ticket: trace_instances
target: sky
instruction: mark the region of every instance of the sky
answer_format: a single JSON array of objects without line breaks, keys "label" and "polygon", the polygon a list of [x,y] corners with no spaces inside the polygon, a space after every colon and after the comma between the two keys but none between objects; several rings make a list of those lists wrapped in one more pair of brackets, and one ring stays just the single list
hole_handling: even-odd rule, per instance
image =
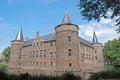
[{"label": "sky", "polygon": [[54,30],[55,26],[61,24],[62,21],[67,8],[67,10],[71,19],[72,23],[78,25],[79,27],[79,36],[91,42],[92,42],[93,31],[95,31],[99,42],[104,44],[106,42],[109,40],[120,37],[120,33],[119,35],[115,30],[116,30],[116,27],[112,27],[114,26],[114,21],[110,19],[104,19],[102,18],[100,22],[92,21],[88,22],[88,21],[82,19],[79,8],[77,5],[79,4],[79,0],[0,0],[0,52],[4,50],[6,47],[11,46],[11,42],[13,39],[14,41],[17,34],[21,27],[22,27],[24,38],[29,37],[31,40],[31,38],[35,38],[36,32],[39,31],[40,36],[52,33],[54,33],[55,29]]}]

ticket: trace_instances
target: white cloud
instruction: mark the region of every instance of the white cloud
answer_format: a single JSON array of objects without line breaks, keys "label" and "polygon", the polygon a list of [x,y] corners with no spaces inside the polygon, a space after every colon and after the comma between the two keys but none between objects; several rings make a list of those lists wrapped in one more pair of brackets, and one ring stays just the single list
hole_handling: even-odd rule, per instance
[{"label": "white cloud", "polygon": [[92,41],[93,33],[95,29],[95,31],[99,42],[104,43],[108,41],[108,40],[112,40],[114,38],[120,37],[120,33],[119,35],[115,30],[116,30],[116,27],[114,27],[114,23],[113,20],[109,19],[101,19],[101,21],[99,22],[88,22],[88,24],[79,25],[80,30],[79,34],[80,32],[80,36],[88,40],[88,41]]}]

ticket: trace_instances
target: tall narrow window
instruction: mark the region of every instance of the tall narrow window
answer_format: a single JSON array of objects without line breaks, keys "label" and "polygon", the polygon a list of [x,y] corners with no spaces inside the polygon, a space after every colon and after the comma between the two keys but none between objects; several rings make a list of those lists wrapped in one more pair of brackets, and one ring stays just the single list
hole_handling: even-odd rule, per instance
[{"label": "tall narrow window", "polygon": [[39,46],[39,42],[37,42],[37,46]]},{"label": "tall narrow window", "polygon": [[94,56],[92,54],[92,59],[94,59]]},{"label": "tall narrow window", "polygon": [[69,63],[69,67],[72,67],[72,63]]},{"label": "tall narrow window", "polygon": [[50,46],[53,46],[53,42],[50,42]]},{"label": "tall narrow window", "polygon": [[42,58],[42,50],[40,50],[40,58]]},{"label": "tall narrow window", "polygon": [[33,64],[34,66],[34,62],[33,60]]},{"label": "tall narrow window", "polygon": [[51,62],[51,66],[53,66],[53,62]]},{"label": "tall narrow window", "polygon": [[20,65],[21,65],[20,61],[19,64]]},{"label": "tall narrow window", "polygon": [[40,41],[40,45],[42,45],[42,43],[44,42]]},{"label": "tall narrow window", "polygon": [[68,42],[71,42],[71,36],[68,36]]},{"label": "tall narrow window", "polygon": [[30,58],[32,58],[32,51],[30,51]]},{"label": "tall narrow window", "polygon": [[19,59],[21,59],[21,55],[19,55]]},{"label": "tall narrow window", "polygon": [[46,66],[46,62],[44,62],[44,66]]},{"label": "tall narrow window", "polygon": [[68,54],[70,57],[72,53],[70,52],[73,50],[69,49],[68,50]]},{"label": "tall narrow window", "polygon": [[33,43],[33,46],[35,46],[35,43]]},{"label": "tall narrow window", "polygon": [[38,60],[36,63],[37,67],[38,65]]},{"label": "tall narrow window", "polygon": [[96,61],[97,60],[97,56],[95,56]]},{"label": "tall narrow window", "polygon": [[42,62],[40,62],[41,67],[42,66]]},{"label": "tall narrow window", "polygon": [[56,41],[54,45],[56,46]]},{"label": "tall narrow window", "polygon": [[50,58],[53,58],[53,54],[54,53],[50,52]]},{"label": "tall narrow window", "polygon": [[44,58],[46,58],[46,50],[44,50]]},{"label": "tall narrow window", "polygon": [[85,58],[85,54],[83,52],[83,58]]},{"label": "tall narrow window", "polygon": [[33,51],[33,59],[35,56],[35,51]]},{"label": "tall narrow window", "polygon": [[36,58],[38,58],[38,51],[36,51]]},{"label": "tall narrow window", "polygon": [[95,49],[95,54],[97,54],[97,51]]}]

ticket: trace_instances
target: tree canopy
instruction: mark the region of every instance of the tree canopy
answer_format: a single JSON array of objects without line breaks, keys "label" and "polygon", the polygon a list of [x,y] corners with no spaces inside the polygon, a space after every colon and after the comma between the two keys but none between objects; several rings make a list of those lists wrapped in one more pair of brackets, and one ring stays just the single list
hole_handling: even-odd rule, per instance
[{"label": "tree canopy", "polygon": [[10,53],[11,47],[8,46],[8,47],[3,50],[3,54],[5,57],[5,61],[8,62],[10,58]]},{"label": "tree canopy", "polygon": [[117,66],[115,65],[120,65],[120,36],[118,39],[114,39],[110,41],[110,40],[106,43],[105,43],[104,47],[103,51],[104,50],[105,57],[105,61],[110,63],[111,64]]},{"label": "tree canopy", "polygon": [[[82,17],[83,15],[83,19],[85,19],[89,21],[92,20],[100,21],[101,18],[109,18],[113,19],[113,17],[116,21],[116,24],[114,24],[118,27],[116,31],[119,33],[120,33],[120,0],[80,0],[79,5],[78,3],[79,8],[81,11]],[[112,14],[109,15],[106,13],[110,12]]]}]

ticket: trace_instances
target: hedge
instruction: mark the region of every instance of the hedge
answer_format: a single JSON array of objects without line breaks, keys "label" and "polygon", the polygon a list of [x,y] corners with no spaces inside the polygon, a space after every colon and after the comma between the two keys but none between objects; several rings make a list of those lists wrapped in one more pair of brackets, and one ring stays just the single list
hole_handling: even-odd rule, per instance
[{"label": "hedge", "polygon": [[0,80],[81,80],[81,77],[79,76],[75,76],[74,74],[70,73],[66,73],[60,76],[53,76],[39,75],[40,76],[35,75],[31,75],[27,73],[23,74],[16,75],[14,74],[9,74],[1,70],[0,71]]},{"label": "hedge", "polygon": [[95,73],[90,76],[89,80],[118,80],[116,79],[120,80],[120,70],[106,70],[108,71],[103,71]]}]

